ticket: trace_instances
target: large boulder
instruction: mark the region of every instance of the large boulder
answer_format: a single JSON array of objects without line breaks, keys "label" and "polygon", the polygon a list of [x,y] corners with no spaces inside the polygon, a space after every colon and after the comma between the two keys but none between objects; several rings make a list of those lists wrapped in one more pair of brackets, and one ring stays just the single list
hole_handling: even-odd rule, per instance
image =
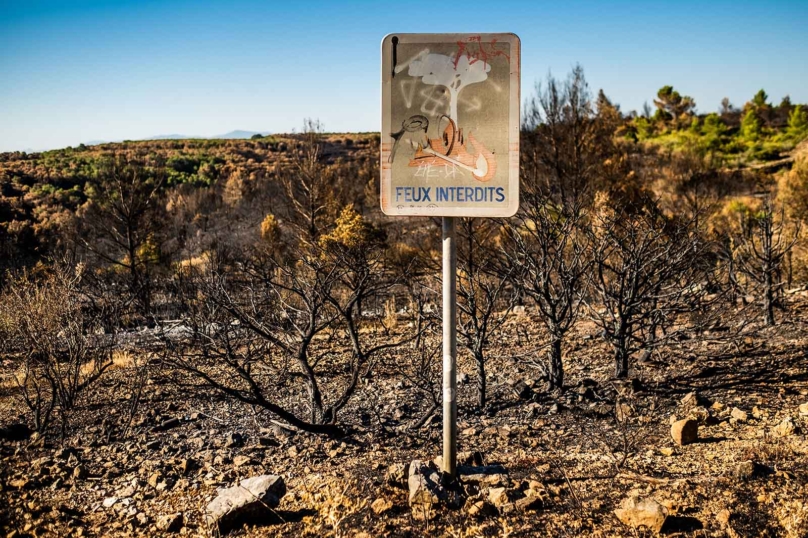
[{"label": "large boulder", "polygon": [[614,511],[618,519],[624,524],[635,529],[643,528],[658,534],[663,527],[669,511],[662,505],[652,498],[639,498],[635,494],[623,500],[619,508]]},{"label": "large boulder", "polygon": [[437,504],[446,497],[446,492],[441,483],[441,477],[440,472],[432,462],[427,463],[420,460],[413,460],[410,465],[408,478],[409,496],[409,503],[411,507],[417,505],[432,505]]},{"label": "large boulder", "polygon": [[412,515],[416,520],[427,520],[436,516],[436,505],[443,504],[452,508],[461,508],[464,499],[457,488],[446,488],[442,483],[442,473],[434,462],[424,462],[420,460],[414,460],[410,465],[408,477],[409,499]]},{"label": "large boulder", "polygon": [[676,443],[681,446],[696,442],[698,439],[698,424],[695,420],[689,419],[680,420],[673,423],[671,429],[671,436]]},{"label": "large boulder", "polygon": [[272,510],[278,506],[281,498],[286,494],[286,487],[282,477],[275,475],[262,475],[243,480],[236,486],[219,490],[216,498],[208,504],[206,511],[212,526],[217,527],[220,533],[225,533],[242,523],[264,519],[272,514]]}]

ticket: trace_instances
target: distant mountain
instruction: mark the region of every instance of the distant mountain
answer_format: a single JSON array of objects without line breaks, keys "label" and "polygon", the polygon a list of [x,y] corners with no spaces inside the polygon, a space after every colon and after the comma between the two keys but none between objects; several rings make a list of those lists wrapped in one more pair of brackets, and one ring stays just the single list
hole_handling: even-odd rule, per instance
[{"label": "distant mountain", "polygon": [[234,130],[227,133],[218,135],[208,136],[185,135],[179,134],[158,135],[144,139],[145,140],[158,140],[181,139],[248,139],[257,134],[265,136],[271,133],[267,132],[261,132],[241,130]]},{"label": "distant mountain", "polygon": [[[248,139],[257,134],[264,136],[271,134],[270,132],[261,132],[241,130],[234,130],[227,133],[213,136],[204,136],[177,134],[158,135],[140,139],[141,140],[172,140],[195,139]],[[95,140],[84,143],[87,145],[92,145],[121,142],[121,140],[113,140],[109,141],[101,140]]]},{"label": "distant mountain", "polygon": [[235,130],[230,132],[220,135],[213,136],[209,138],[216,139],[248,139],[255,135],[265,136],[271,133],[267,132],[259,132],[240,130]]},{"label": "distant mountain", "polygon": [[202,138],[197,136],[190,136],[179,134],[169,134],[167,135],[158,135],[143,139],[146,140],[163,140],[184,139],[191,139]]}]

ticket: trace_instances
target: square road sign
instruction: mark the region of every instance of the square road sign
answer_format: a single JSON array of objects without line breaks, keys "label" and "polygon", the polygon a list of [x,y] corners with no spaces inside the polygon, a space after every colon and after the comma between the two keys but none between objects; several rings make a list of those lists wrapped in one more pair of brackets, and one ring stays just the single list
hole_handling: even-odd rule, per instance
[{"label": "square road sign", "polygon": [[382,42],[381,206],[387,215],[495,217],[512,216],[518,208],[520,103],[520,40],[514,33],[496,34],[389,34]]}]

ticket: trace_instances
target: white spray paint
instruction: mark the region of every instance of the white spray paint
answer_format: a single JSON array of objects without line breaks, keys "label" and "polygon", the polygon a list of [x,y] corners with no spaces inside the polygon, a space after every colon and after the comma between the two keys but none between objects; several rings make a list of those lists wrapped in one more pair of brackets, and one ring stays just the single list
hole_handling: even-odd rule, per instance
[{"label": "white spray paint", "polygon": [[457,112],[459,92],[470,84],[482,82],[486,80],[491,67],[489,63],[482,61],[471,61],[467,55],[462,55],[456,60],[453,56],[431,53],[422,53],[409,62],[408,75],[416,77],[421,77],[424,84],[442,86],[448,89],[450,97],[450,109],[449,116],[458,125],[458,116]]}]

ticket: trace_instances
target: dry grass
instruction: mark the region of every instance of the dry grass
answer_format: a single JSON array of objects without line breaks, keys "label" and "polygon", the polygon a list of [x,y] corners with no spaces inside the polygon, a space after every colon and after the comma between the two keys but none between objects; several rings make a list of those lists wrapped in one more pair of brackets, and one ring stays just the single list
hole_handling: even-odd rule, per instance
[{"label": "dry grass", "polygon": [[[106,368],[108,370],[124,369],[133,367],[137,365],[137,357],[129,351],[117,350],[112,353],[111,360]],[[20,387],[25,380],[25,366],[20,366],[9,372],[0,375],[0,389],[14,389]],[[96,360],[91,360],[81,366],[80,375],[83,379],[93,374],[96,367]]]}]

